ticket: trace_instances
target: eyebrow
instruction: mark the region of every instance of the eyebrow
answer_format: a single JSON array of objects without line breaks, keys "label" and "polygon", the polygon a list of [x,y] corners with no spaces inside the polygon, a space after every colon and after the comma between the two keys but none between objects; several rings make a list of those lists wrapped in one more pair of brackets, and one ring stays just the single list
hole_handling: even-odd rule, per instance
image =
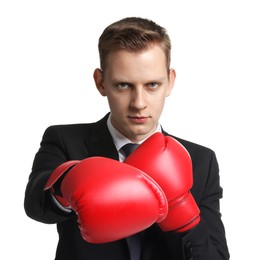
[{"label": "eyebrow", "polygon": [[[122,83],[122,82],[124,83],[128,83],[132,84],[134,83],[130,83],[132,82],[126,79],[114,78],[111,80],[113,84]],[[151,82],[163,82],[165,79],[165,77],[160,77],[162,78],[151,79],[145,80],[146,83]]]}]

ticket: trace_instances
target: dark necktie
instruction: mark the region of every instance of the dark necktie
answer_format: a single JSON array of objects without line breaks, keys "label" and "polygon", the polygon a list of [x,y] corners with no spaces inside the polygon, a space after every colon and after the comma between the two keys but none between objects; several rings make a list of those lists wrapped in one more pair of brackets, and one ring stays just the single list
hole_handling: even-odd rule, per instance
[{"label": "dark necktie", "polygon": [[138,144],[133,143],[129,143],[125,145],[121,148],[122,153],[123,152],[125,156],[126,157],[127,157],[140,145]]},{"label": "dark necktie", "polygon": [[[135,234],[127,238],[127,243],[129,248],[130,254],[130,259],[133,260],[140,260],[141,254],[141,243],[143,235],[143,231],[139,233]],[[126,157],[135,150],[138,146],[138,144],[129,143],[125,145],[121,148],[121,150],[125,156]]]}]

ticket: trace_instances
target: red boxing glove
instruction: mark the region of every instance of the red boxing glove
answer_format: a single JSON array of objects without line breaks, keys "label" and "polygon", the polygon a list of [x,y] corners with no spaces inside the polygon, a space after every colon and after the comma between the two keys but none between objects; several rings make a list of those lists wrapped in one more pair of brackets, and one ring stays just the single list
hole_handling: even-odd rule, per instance
[{"label": "red boxing glove", "polygon": [[[156,182],[151,178],[140,170],[134,167],[115,160],[101,157],[91,157],[81,161],[71,168],[62,181],[60,186],[62,197],[65,202],[64,205],[69,204],[72,209],[78,214],[78,221],[82,236],[86,241],[94,243],[102,243],[109,242],[127,237],[143,230],[147,228],[156,222],[162,221],[167,215],[168,211],[167,200],[165,194]],[[48,190],[63,173],[76,162],[66,162],[58,167],[51,175],[45,188]]]},{"label": "red boxing glove", "polygon": [[178,141],[171,137],[165,136],[161,133],[155,133],[145,141],[132,153],[128,156],[124,162],[137,168],[143,171],[156,181],[163,190],[167,198],[169,210],[167,217],[158,225],[165,231],[172,231],[172,230],[180,232],[186,231],[196,226],[200,220],[200,211],[190,191],[193,184],[192,168],[192,164],[190,156],[187,151]]}]

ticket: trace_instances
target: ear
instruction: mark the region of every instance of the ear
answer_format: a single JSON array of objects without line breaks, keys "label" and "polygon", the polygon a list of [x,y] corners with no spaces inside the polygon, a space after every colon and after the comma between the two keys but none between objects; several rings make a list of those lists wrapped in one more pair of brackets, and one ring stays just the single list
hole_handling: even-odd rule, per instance
[{"label": "ear", "polygon": [[93,77],[97,88],[100,93],[102,96],[106,96],[106,91],[103,84],[103,72],[99,69],[98,68],[96,69],[95,70],[93,74]]},{"label": "ear", "polygon": [[169,82],[167,91],[166,95],[167,94],[166,96],[169,96],[174,86],[175,81],[176,77],[176,72],[172,67],[171,70],[170,68],[168,72]]}]

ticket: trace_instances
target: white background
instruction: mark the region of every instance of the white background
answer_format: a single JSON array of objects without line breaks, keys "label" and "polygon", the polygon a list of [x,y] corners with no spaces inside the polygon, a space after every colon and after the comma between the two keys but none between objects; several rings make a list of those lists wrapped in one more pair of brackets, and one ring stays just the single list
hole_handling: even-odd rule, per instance
[{"label": "white background", "polygon": [[150,1],[110,1],[22,0],[3,0],[0,4],[0,91],[1,131],[0,140],[1,162],[1,228],[1,259],[17,259],[31,259],[42,260],[54,258],[57,236],[55,225],[46,225],[32,220],[25,215],[23,207],[24,193],[34,156],[37,151],[45,128],[52,124],[91,122],[100,119],[108,110],[106,99],[100,96],[95,87],[92,76],[93,70],[99,66],[97,47],[97,40],[103,29],[112,22],[127,16],[140,16],[149,18],[166,27],[172,41],[172,66],[177,70],[177,80],[172,94],[168,99],[161,121],[164,128],[172,134],[212,148],[216,153],[220,167],[221,183],[224,189],[224,196],[221,205],[228,243],[232,260],[249,259],[252,253],[252,181],[252,103],[252,72],[253,50],[252,27],[253,21],[251,1],[241,0],[224,1],[220,0]]}]

